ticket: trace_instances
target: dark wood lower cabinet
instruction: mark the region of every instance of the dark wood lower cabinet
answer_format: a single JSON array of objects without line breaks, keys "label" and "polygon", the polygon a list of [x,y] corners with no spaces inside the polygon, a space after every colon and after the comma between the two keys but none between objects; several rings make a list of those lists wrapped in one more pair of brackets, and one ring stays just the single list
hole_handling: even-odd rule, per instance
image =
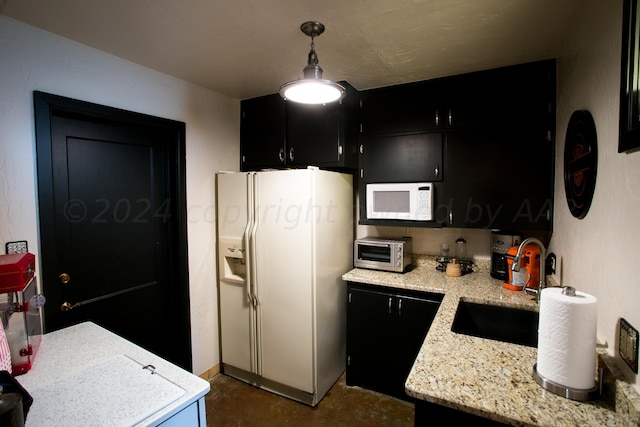
[{"label": "dark wood lower cabinet", "polygon": [[360,386],[406,400],[413,400],[404,392],[404,384],[444,295],[348,283],[347,333],[347,359],[346,384],[352,386]]}]

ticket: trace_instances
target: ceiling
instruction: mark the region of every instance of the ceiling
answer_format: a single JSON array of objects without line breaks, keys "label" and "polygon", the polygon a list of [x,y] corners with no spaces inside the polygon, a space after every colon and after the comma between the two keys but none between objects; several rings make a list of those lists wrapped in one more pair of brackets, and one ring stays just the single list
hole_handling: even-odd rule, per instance
[{"label": "ceiling", "polygon": [[312,40],[300,31],[300,25],[309,19],[325,24],[325,33],[315,39],[316,51],[326,79],[347,81],[360,90],[557,57],[559,45],[581,0],[200,0],[0,0],[0,13],[12,18],[117,56],[238,99],[244,99],[278,92],[281,83],[301,78]]}]

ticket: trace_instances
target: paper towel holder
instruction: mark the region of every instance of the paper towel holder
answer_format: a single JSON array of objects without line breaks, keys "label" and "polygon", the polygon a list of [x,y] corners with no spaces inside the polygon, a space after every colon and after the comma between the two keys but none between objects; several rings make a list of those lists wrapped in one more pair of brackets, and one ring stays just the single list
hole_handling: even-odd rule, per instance
[{"label": "paper towel holder", "polygon": [[[601,393],[598,384],[602,382],[602,368],[600,371],[600,381],[596,381],[594,387],[590,389],[577,389],[561,385],[545,378],[537,372],[537,362],[533,367],[533,376],[536,382],[544,389],[553,393],[572,400],[581,401],[585,401],[594,399]],[[564,286],[562,289],[562,294],[569,296],[576,296],[576,291],[574,287],[568,286]]]},{"label": "paper towel holder", "polygon": [[600,391],[599,382],[601,385],[602,375],[602,368],[600,371],[600,381],[596,381],[594,387],[590,389],[576,389],[558,384],[545,378],[537,372],[537,362],[533,367],[533,376],[536,382],[544,389],[550,392],[569,399],[579,401],[586,401],[595,399],[601,394]]}]

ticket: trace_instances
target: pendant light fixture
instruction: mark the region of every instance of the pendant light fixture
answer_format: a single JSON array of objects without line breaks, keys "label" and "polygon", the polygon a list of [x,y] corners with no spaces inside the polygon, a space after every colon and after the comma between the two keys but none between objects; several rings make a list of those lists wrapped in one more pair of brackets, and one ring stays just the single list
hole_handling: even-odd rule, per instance
[{"label": "pendant light fixture", "polygon": [[304,78],[289,82],[282,85],[279,92],[284,99],[295,102],[307,104],[325,104],[341,100],[345,95],[345,88],[338,84],[329,80],[322,79],[323,70],[318,64],[318,57],[315,50],[314,38],[323,33],[325,29],[324,25],[318,22],[309,21],[302,24],[300,28],[303,33],[311,38],[311,49],[308,55],[308,62],[303,71]]}]

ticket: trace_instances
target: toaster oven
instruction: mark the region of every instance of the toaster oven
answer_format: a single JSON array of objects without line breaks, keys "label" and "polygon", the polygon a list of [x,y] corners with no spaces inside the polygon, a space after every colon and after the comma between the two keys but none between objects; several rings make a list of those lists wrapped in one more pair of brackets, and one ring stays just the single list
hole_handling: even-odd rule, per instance
[{"label": "toaster oven", "polygon": [[354,243],[354,266],[358,268],[363,268],[386,271],[397,272],[404,272],[408,267],[412,265],[412,237],[392,238],[368,237],[356,239]]}]

